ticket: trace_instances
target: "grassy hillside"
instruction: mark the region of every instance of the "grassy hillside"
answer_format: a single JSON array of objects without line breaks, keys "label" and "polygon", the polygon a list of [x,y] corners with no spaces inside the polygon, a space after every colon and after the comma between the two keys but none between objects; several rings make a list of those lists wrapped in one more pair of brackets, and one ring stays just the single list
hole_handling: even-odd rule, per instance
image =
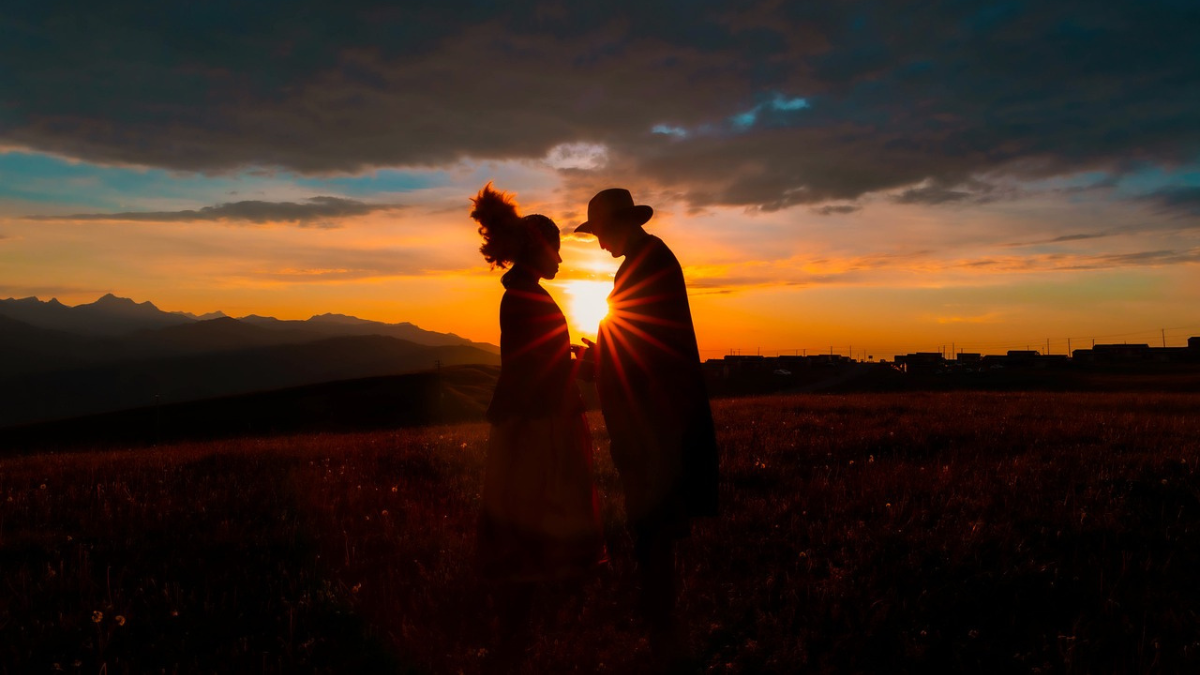
[{"label": "grassy hillside", "polygon": [[[679,609],[704,672],[1195,672],[1199,666],[1200,475],[1198,394],[912,393],[770,397],[718,401],[715,410],[722,448],[722,518],[700,523],[679,556],[685,588]],[[65,672],[479,672],[490,633],[488,591],[473,575],[474,529],[487,426],[463,424],[415,429],[185,443],[141,450],[38,454],[0,460],[0,673]],[[636,589],[618,490],[599,419],[593,418],[606,527],[614,561],[573,598],[554,591],[537,599],[544,624],[527,672],[639,672],[648,657],[634,609]]]},{"label": "grassy hillside", "polygon": [[483,420],[499,373],[498,366],[466,365],[415,373],[337,381],[276,390],[140,408],[0,429],[0,455],[54,450],[63,451],[92,448],[143,446],[182,441],[201,441],[244,436],[260,436],[301,433],[362,431],[453,422]]},{"label": "grassy hillside", "polygon": [[333,337],[319,341],[113,364],[60,372],[42,373],[0,379],[0,426],[67,418],[166,403],[172,403],[341,380],[429,370],[439,363],[443,366],[471,364],[499,365],[499,356],[470,346],[427,346],[383,336]]}]

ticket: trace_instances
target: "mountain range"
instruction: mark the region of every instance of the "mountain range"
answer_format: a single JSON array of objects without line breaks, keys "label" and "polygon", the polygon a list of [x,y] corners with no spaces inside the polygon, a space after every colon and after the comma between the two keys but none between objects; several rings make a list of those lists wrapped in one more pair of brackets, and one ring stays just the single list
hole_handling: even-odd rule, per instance
[{"label": "mountain range", "polygon": [[45,302],[35,297],[0,299],[0,315],[39,328],[55,330],[86,336],[124,336],[140,331],[151,331],[169,327],[190,326],[221,319],[234,320],[259,327],[279,330],[292,329],[307,331],[325,336],[366,335],[385,335],[432,346],[457,345],[471,345],[487,350],[499,351],[495,345],[470,341],[454,334],[428,331],[406,322],[392,324],[361,319],[351,316],[331,313],[316,315],[305,321],[285,320],[255,315],[233,319],[221,311],[199,315],[183,312],[165,312],[147,300],[140,303],[108,293],[92,303],[68,306],[53,298]]},{"label": "mountain range", "polygon": [[162,311],[150,302],[138,302],[108,294],[93,303],[74,306],[31,298],[0,300],[0,427],[131,408],[356,378],[399,374],[462,364],[499,364],[498,347],[447,333],[426,331],[410,323],[382,323],[339,314],[322,314],[303,321],[257,316],[231,318],[220,311],[200,316]]}]

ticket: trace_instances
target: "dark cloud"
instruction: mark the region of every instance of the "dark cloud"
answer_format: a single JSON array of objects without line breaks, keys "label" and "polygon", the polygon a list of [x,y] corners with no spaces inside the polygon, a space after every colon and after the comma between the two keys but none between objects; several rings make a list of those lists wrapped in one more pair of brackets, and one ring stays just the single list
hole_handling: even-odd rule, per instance
[{"label": "dark cloud", "polygon": [[1069,242],[1103,238],[1113,236],[1116,232],[1101,232],[1097,233],[1083,233],[1064,235],[1051,238],[1025,242],[1020,242],[1005,244],[1005,246],[1012,247],[1019,247]]},{"label": "dark cloud", "polygon": [[1200,186],[1192,186],[1190,187],[1175,187],[1159,190],[1144,196],[1142,200],[1151,203],[1157,212],[1185,218],[1195,218],[1200,217]]},{"label": "dark cloud", "polygon": [[465,158],[539,158],[563,143],[594,143],[608,147],[606,166],[563,169],[571,195],[590,195],[598,184],[638,185],[646,194],[681,195],[694,206],[741,205],[766,210],[855,198],[879,190],[901,190],[917,203],[968,203],[957,187],[980,175],[1034,178],[1084,171],[1118,174],[1134,166],[1173,166],[1200,158],[1200,98],[1194,93],[1200,70],[1193,44],[1200,22],[1200,4],[1185,2],[1114,3],[1009,1],[992,3],[851,1],[834,3],[615,2],[583,8],[551,1],[494,3],[277,2],[141,3],[5,3],[0,14],[7,35],[0,45],[0,145],[25,146],[81,159],[213,172],[250,167],[281,167],[305,173],[356,172],[379,166],[435,166]]},{"label": "dark cloud", "polygon": [[852,213],[862,209],[860,205],[844,204],[837,204],[835,205],[826,205],[811,210],[819,215],[842,215]]},{"label": "dark cloud", "polygon": [[1056,243],[1102,238],[1112,235],[1109,233],[1080,233],[1082,234],[1064,235],[1048,240],[1047,243]]},{"label": "dark cloud", "polygon": [[1037,272],[1046,271],[1064,271],[1097,270],[1130,267],[1158,267],[1185,264],[1194,264],[1200,262],[1200,248],[1185,249],[1169,249],[1112,254],[1084,255],[1049,254],[968,260],[955,263],[955,267],[988,270],[1003,273],[1017,271]]},{"label": "dark cloud", "polygon": [[1114,267],[1137,266],[1160,266],[1200,262],[1200,248],[1185,250],[1164,250],[1140,252],[1124,254],[1110,254],[1090,257],[1077,264],[1068,266],[1067,269],[1100,269]]},{"label": "dark cloud", "polygon": [[366,215],[374,212],[396,209],[398,205],[374,204],[348,199],[328,196],[320,196],[297,202],[240,201],[205,207],[195,210],[149,212],[89,213],[56,216],[48,215],[26,216],[31,220],[87,220],[110,221],[173,222],[216,221],[262,224],[276,222],[295,223],[302,227],[334,228],[339,226],[334,219]]}]

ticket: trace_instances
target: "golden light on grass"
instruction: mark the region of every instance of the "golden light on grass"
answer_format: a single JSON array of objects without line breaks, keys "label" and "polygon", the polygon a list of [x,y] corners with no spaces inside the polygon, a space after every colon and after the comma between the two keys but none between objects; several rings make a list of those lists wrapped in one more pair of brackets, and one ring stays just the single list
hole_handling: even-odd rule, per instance
[{"label": "golden light on grass", "polygon": [[608,296],[612,289],[612,281],[599,281],[573,280],[563,284],[563,290],[568,296],[566,311],[574,335],[582,335],[594,337],[600,323],[609,313]]}]

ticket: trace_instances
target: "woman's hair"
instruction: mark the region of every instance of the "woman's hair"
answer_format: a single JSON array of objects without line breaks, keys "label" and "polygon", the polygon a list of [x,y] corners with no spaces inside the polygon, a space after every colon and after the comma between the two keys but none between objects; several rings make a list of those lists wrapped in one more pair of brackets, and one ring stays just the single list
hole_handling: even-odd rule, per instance
[{"label": "woman's hair", "polygon": [[558,227],[553,220],[546,216],[541,214],[532,214],[524,216],[523,220],[527,227],[535,233],[541,236],[545,241],[553,246],[557,250],[560,244],[560,232]]},{"label": "woman's hair", "polygon": [[518,213],[514,195],[493,189],[490,181],[472,200],[474,207],[469,216],[479,223],[478,231],[485,241],[479,249],[486,261],[494,267],[498,266],[503,268],[519,259],[527,250],[534,236],[539,236],[553,244],[558,243],[559,235],[558,228],[550,218],[537,214],[521,217]]}]

